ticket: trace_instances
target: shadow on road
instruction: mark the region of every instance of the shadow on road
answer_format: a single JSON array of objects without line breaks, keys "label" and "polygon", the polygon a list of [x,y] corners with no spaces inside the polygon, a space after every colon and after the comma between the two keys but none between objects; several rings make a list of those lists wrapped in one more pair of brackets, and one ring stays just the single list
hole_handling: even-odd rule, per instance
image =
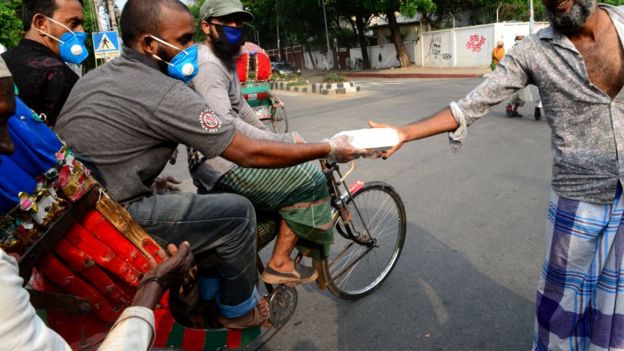
[{"label": "shadow on road", "polygon": [[[499,350],[525,350],[530,349],[534,304],[481,273],[459,252],[447,246],[414,223],[408,223],[408,235],[403,253],[396,268],[386,282],[375,293],[355,302],[339,300],[309,288],[300,290],[300,309],[291,323],[262,350]],[[325,295],[323,299],[331,308],[318,305],[309,310],[304,300],[307,294]]]}]

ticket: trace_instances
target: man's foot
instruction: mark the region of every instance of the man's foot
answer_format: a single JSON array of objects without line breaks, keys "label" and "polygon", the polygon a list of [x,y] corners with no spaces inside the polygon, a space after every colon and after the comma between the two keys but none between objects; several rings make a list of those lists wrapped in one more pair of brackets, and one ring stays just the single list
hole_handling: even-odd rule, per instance
[{"label": "man's foot", "polygon": [[293,271],[287,272],[281,272],[274,269],[267,265],[262,275],[263,281],[268,284],[280,284],[295,285],[303,283],[307,283],[315,281],[319,274],[312,268],[295,263]]},{"label": "man's foot", "polygon": [[231,329],[244,329],[261,326],[267,328],[271,327],[269,320],[269,304],[263,297],[252,310],[243,316],[236,318],[227,318],[220,316],[218,317],[218,321],[222,324],[224,328]]}]

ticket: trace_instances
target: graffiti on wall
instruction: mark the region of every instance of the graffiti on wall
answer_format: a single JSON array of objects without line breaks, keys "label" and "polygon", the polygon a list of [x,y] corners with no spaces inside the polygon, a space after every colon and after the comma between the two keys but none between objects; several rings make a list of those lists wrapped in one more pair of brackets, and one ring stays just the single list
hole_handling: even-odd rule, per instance
[{"label": "graffiti on wall", "polygon": [[445,61],[451,60],[452,56],[450,53],[443,53],[442,46],[442,40],[441,35],[437,34],[432,36],[429,47],[429,51],[425,59],[428,62],[435,64],[441,64]]},{"label": "graffiti on wall", "polygon": [[470,35],[470,37],[467,43],[466,44],[466,48],[471,51],[475,53],[479,53],[482,49],[487,40],[485,36],[481,35]]}]

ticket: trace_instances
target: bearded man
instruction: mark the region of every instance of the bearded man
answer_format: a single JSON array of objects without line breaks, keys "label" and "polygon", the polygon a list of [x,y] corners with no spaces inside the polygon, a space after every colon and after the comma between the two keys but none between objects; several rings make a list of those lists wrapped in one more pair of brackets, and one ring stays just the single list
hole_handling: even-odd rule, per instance
[{"label": "bearded man", "polygon": [[[306,163],[286,168],[269,169],[241,167],[220,157],[208,158],[195,151],[190,151],[189,166],[195,184],[202,193],[214,189],[239,194],[249,199],[257,210],[280,214],[279,231],[272,255],[262,275],[264,282],[271,284],[296,284],[314,282],[319,274],[312,268],[294,262],[290,255],[297,244],[303,242],[304,247],[319,248],[324,254],[328,254],[329,246],[333,241],[333,227],[329,193],[325,177],[317,165]],[[202,29],[206,35],[206,43],[199,48],[199,72],[192,82],[195,89],[213,111],[232,123],[243,134],[254,139],[294,143],[303,141],[297,133],[277,134],[264,130],[264,125],[244,99],[234,60],[244,42],[243,29],[245,23],[253,20],[253,15],[245,10],[239,0],[206,0],[200,10]]]},{"label": "bearded man", "polygon": [[[624,175],[624,97],[621,91],[624,84],[624,52],[620,38],[624,35],[624,7],[597,5],[594,0],[541,0],[548,12],[551,26],[528,37],[511,50],[484,82],[459,101],[450,103],[449,107],[430,117],[396,128],[403,142],[383,155],[388,157],[406,142],[449,131],[451,142],[457,148],[465,138],[467,127],[484,115],[494,106],[529,84],[535,84],[540,90],[544,110],[552,130],[553,166],[552,189],[547,220],[545,260],[537,291],[535,332],[532,350],[624,350],[624,199],[621,194]],[[372,127],[383,126],[370,121]]]}]

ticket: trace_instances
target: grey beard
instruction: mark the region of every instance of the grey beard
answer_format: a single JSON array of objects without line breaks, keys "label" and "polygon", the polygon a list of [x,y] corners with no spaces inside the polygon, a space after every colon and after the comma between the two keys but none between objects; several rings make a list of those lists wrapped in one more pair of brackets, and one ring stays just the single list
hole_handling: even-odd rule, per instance
[{"label": "grey beard", "polygon": [[546,10],[548,15],[549,21],[555,29],[565,35],[572,35],[577,33],[585,23],[588,17],[592,14],[596,7],[596,3],[595,0],[573,0],[575,3],[570,11],[561,15],[557,15],[549,9],[547,7]]}]

